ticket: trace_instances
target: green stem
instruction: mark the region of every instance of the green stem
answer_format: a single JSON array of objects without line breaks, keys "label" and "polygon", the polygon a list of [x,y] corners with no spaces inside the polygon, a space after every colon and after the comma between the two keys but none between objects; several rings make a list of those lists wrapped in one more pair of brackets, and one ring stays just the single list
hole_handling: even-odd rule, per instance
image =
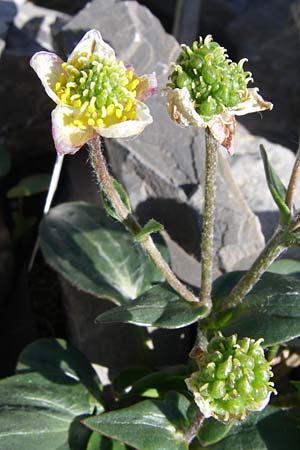
[{"label": "green stem", "polygon": [[205,135],[206,137],[206,152],[205,175],[205,195],[203,221],[201,248],[201,283],[200,298],[201,302],[207,306],[210,312],[212,306],[211,293],[213,274],[213,249],[214,227],[215,198],[216,194],[216,174],[218,150],[218,144],[207,127]]},{"label": "green stem", "polygon": [[[105,192],[124,226],[135,236],[141,229],[141,227],[137,220],[127,209],[122,201],[111,180],[101,148],[101,142],[98,136],[88,142],[90,156],[93,167],[97,175],[100,186]],[[171,287],[184,299],[189,302],[199,302],[198,298],[184,285],[179,281],[157,248],[150,235],[140,243],[140,244],[148,254],[158,269],[164,276]]]},{"label": "green stem", "polygon": [[262,275],[279,255],[287,248],[284,242],[284,231],[281,229],[275,233],[251,267],[232,290],[222,305],[222,310],[233,308],[242,303],[243,299],[259,280]]}]

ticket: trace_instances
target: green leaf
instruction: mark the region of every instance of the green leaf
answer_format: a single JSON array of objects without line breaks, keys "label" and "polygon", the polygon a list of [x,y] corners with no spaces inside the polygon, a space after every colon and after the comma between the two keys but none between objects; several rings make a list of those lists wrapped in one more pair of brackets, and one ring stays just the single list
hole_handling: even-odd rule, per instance
[{"label": "green leaf", "polygon": [[291,381],[292,386],[300,393],[300,381]]},{"label": "green leaf", "polygon": [[228,433],[232,427],[233,423],[225,424],[211,417],[211,418],[205,420],[198,431],[197,436],[201,444],[205,447],[209,445],[214,444],[218,442],[224,438]]},{"label": "green leaf", "polygon": [[280,274],[285,275],[295,276],[300,274],[300,262],[295,260],[289,259],[281,259],[276,261],[269,267],[268,272]]},{"label": "green leaf", "polygon": [[[127,194],[127,193],[123,187],[116,179],[111,176],[110,178],[115,189],[118,193],[122,201],[129,213],[133,212],[132,211],[129,198]],[[104,190],[101,191],[103,206],[107,214],[113,218],[119,221],[121,220],[112,205]]]},{"label": "green leaf", "polygon": [[0,381],[0,448],[4,450],[15,450],[19,449],[34,450],[85,450],[90,434],[79,421],[85,417],[92,414],[96,403],[82,384],[75,379],[53,375],[51,378],[38,373],[31,372],[26,374],[18,375]]},{"label": "green leaf", "polygon": [[299,431],[300,423],[299,417],[300,409],[281,410],[275,407],[269,406],[261,412],[250,414],[248,418],[243,422],[238,422],[234,423],[231,429],[224,439],[213,445],[209,445],[209,450],[299,450],[300,446],[300,435]]},{"label": "green leaf", "polygon": [[139,242],[141,242],[147,238],[151,233],[159,232],[160,231],[164,228],[162,224],[153,219],[150,219],[142,229],[142,230],[135,235],[135,239]]},{"label": "green leaf", "polygon": [[39,174],[27,177],[20,180],[18,184],[14,187],[9,190],[6,195],[7,198],[18,198],[27,197],[39,193],[43,192],[48,190],[49,185],[51,176],[47,174]]},{"label": "green leaf", "polygon": [[197,407],[186,398],[178,393],[170,392],[166,397],[164,401],[156,400],[146,400],[126,408],[85,419],[84,423],[92,429],[111,438],[119,440],[137,449],[144,450],[188,450],[188,441],[187,432],[197,412]]},{"label": "green leaf", "polygon": [[180,328],[195,322],[200,318],[205,316],[207,312],[206,306],[191,303],[184,300],[176,293],[163,283],[155,286],[136,299],[121,306],[112,309],[103,313],[96,318],[96,323],[102,324],[102,323],[125,322],[141,326],[152,326],[160,328],[164,328],[173,329]]},{"label": "green leaf", "polygon": [[291,212],[287,205],[285,201],[286,197],[286,188],[269,161],[266,151],[263,145],[260,145],[260,150],[264,165],[265,172],[268,186],[272,196],[280,211],[282,219],[284,223],[289,223],[291,218]]},{"label": "green leaf", "polygon": [[11,158],[10,154],[7,150],[3,145],[0,145],[0,177],[3,177],[8,174],[11,168]]},{"label": "green leaf", "polygon": [[[300,336],[300,280],[289,276],[271,273],[265,273],[259,282],[244,299],[242,304],[237,307],[233,310],[226,312],[227,320],[222,326],[222,330],[225,335],[230,335],[234,333],[238,333],[239,337],[247,336],[255,339],[264,338],[264,346],[268,346],[281,343],[295,338]],[[232,272],[221,277],[215,282],[213,291],[214,301],[214,306],[217,311],[222,304],[222,302],[243,274],[243,272]]]},{"label": "green leaf", "polygon": [[92,432],[91,436],[88,443],[86,450],[124,450],[128,449],[128,447],[119,441],[113,440],[110,439],[95,432]]},{"label": "green leaf", "polygon": [[126,391],[130,388],[131,390],[132,385],[137,381],[146,376],[152,373],[151,369],[147,367],[132,367],[126,369],[122,371],[113,379],[112,386],[113,390],[118,396],[126,394]]},{"label": "green leaf", "polygon": [[169,367],[165,369],[145,375],[139,379],[132,382],[127,385],[123,392],[123,396],[134,396],[138,395],[146,397],[152,396],[158,397],[159,395],[171,390],[178,392],[185,393],[188,391],[184,380],[190,375],[191,371],[189,366],[179,366]]},{"label": "green leaf", "polygon": [[[34,372],[38,372],[45,377],[51,379],[63,378],[67,377],[74,381],[81,382],[94,397],[101,403],[102,397],[101,387],[96,373],[89,362],[84,355],[69,343],[61,339],[42,338],[30,344],[24,349],[19,358],[16,370],[18,374]],[[104,409],[99,402],[97,409],[100,414]]]},{"label": "green leaf", "polygon": [[[121,224],[111,220],[96,207],[84,202],[73,202],[59,205],[51,210],[44,218],[40,228],[41,246],[45,259],[57,272],[63,276],[75,286],[100,298],[107,298],[119,304],[135,298],[151,288],[153,284],[163,281],[163,276],[156,268],[152,262]],[[165,250],[165,246],[159,246]]]}]

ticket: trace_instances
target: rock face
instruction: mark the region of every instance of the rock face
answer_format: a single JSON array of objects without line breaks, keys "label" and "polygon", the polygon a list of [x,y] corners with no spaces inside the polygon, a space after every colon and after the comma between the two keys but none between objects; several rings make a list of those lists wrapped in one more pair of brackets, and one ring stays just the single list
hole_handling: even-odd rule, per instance
[{"label": "rock face", "polygon": [[[200,244],[197,240],[201,226],[204,173],[204,131],[190,128],[182,129],[175,125],[169,118],[161,96],[157,95],[148,102],[155,121],[138,139],[123,141],[105,140],[112,168],[129,193],[132,204],[143,222],[152,216],[164,223],[171,238],[179,243],[182,251],[178,255],[177,246],[171,246],[171,255],[179,276],[194,285],[199,285],[199,270],[196,263],[193,270],[188,269],[188,254],[200,260],[199,249]],[[108,4],[105,0],[94,0],[89,4],[63,28],[59,36],[62,48],[68,53],[85,31],[91,28],[99,29],[107,42],[115,48],[118,57],[133,65],[139,74],[156,71],[161,89],[165,86],[169,70],[169,64],[176,59],[179,49],[177,42],[170,35],[166,34],[157,19],[153,17],[149,11],[135,2],[114,0]],[[227,162],[220,155],[218,181],[215,249],[217,253],[216,260],[217,274],[222,270],[230,270],[237,264],[248,264],[263,245],[263,239],[257,219],[251,212],[231,177]]]},{"label": "rock face", "polygon": [[293,149],[297,147],[299,136],[299,103],[300,89],[298,80],[300,68],[299,36],[300,28],[300,6],[297,0],[272,0],[272,2],[266,2],[259,0],[210,0],[203,3],[201,18],[200,34],[211,34],[227,46],[229,53],[233,59],[249,58],[249,62],[245,66],[246,70],[251,70],[255,82],[254,85],[260,87],[260,91],[264,98],[274,104],[274,110],[263,114],[264,120],[260,121],[260,116],[252,114],[241,118],[241,122],[254,134],[262,135],[271,141],[279,143]]},{"label": "rock face", "polygon": [[[295,157],[292,151],[278,144],[272,143],[261,137],[252,135],[242,125],[238,125],[235,138],[236,146],[235,154],[228,161],[230,165],[233,178],[243,194],[252,211],[259,217],[265,238],[269,239],[277,226],[279,217],[278,209],[268,189],[263,166],[263,162],[261,157],[259,148],[261,144],[266,148],[270,162],[287,187],[294,162]],[[294,198],[299,208],[299,193]]]}]

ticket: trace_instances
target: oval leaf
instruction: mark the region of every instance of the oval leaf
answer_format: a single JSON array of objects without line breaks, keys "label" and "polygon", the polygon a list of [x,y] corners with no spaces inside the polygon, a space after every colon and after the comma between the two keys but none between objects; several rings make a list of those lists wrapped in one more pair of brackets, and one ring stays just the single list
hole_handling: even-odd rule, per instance
[{"label": "oval leaf", "polygon": [[172,392],[167,395],[164,401],[154,400],[146,400],[126,408],[85,419],[84,422],[90,428],[113,439],[117,439],[137,449],[144,450],[156,450],[160,449],[169,450],[188,450],[188,441],[187,432],[198,409],[187,399],[178,393]]},{"label": "oval leaf", "polygon": [[300,419],[300,409],[283,410],[270,406],[261,412],[250,414],[248,418],[243,422],[238,422],[234,423],[231,429],[227,434],[226,437],[217,443],[209,446],[210,450],[296,450],[300,449],[300,435],[299,431]]},{"label": "oval leaf", "polygon": [[[255,339],[264,338],[264,346],[269,346],[290,340],[300,336],[300,281],[296,278],[284,275],[269,273],[265,273],[262,277],[260,281],[244,299],[243,303],[233,310],[224,313],[228,315],[228,320],[222,327],[223,334],[230,335],[237,332],[240,337],[247,336]],[[234,272],[220,277],[215,283],[213,292],[214,298],[214,304],[217,309],[244,272]]]},{"label": "oval leaf", "polygon": [[93,413],[95,402],[90,403],[91,398],[89,393],[81,383],[69,377],[47,377],[40,374],[31,372],[31,373],[13,376],[0,382],[0,448],[7,450],[25,449],[30,450],[54,450],[58,449],[69,450],[85,450],[90,434],[80,422],[81,419]]},{"label": "oval leaf", "polygon": [[156,268],[153,263],[124,228],[124,227],[108,218],[96,207],[84,202],[73,202],[60,205],[50,210],[41,223],[40,232],[42,251],[47,262],[60,274],[77,287],[98,297],[110,299],[119,304],[135,298],[152,287],[153,283],[163,281],[163,275]]},{"label": "oval leaf", "polygon": [[125,322],[141,326],[153,326],[159,328],[166,328],[173,329],[180,328],[195,322],[200,318],[205,316],[207,312],[206,306],[191,303],[186,301],[180,297],[172,290],[168,286],[161,284],[154,287],[143,294],[137,299],[123,305],[107,311],[96,318],[96,323],[102,324],[102,323]]},{"label": "oval leaf", "polygon": [[300,262],[295,260],[289,259],[280,259],[276,261],[269,267],[268,272],[281,274],[284,275],[288,275],[292,276],[299,275],[300,273]]},{"label": "oval leaf", "polygon": [[99,434],[95,432],[92,432],[91,436],[88,443],[86,450],[127,450],[128,448],[127,446],[120,442],[115,440],[112,440]]},{"label": "oval leaf", "polygon": [[218,442],[224,438],[228,433],[232,427],[233,423],[225,424],[211,417],[205,420],[198,431],[197,436],[201,444],[206,447],[207,446]]},{"label": "oval leaf", "polygon": [[47,191],[49,186],[51,176],[47,174],[38,174],[32,176],[26,177],[19,181],[17,185],[9,190],[6,195],[7,198],[20,198],[30,196],[39,193]]},{"label": "oval leaf", "polygon": [[[84,355],[69,343],[61,339],[42,338],[32,343],[25,348],[19,357],[16,372],[19,374],[33,372],[38,372],[47,378],[60,378],[64,379],[65,377],[81,382],[100,403],[102,399],[101,387],[96,373],[89,362]],[[99,413],[105,409],[99,404],[97,408]]]}]

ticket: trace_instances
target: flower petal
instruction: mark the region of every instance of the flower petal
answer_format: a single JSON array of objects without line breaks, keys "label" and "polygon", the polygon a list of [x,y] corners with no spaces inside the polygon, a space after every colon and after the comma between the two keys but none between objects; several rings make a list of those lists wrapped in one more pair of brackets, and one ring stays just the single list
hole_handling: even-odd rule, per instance
[{"label": "flower petal", "polygon": [[212,118],[208,123],[208,128],[209,126],[210,131],[214,137],[221,145],[225,147],[231,156],[233,152],[233,138],[235,130],[236,124],[235,118],[232,114],[226,113],[215,115]]},{"label": "flower petal", "polygon": [[196,111],[193,103],[190,98],[189,90],[185,87],[181,89],[166,89],[163,93],[164,98],[170,115],[173,120],[182,126],[196,125],[200,127],[206,127],[207,124],[200,116]]},{"label": "flower petal", "polygon": [[94,127],[97,133],[104,137],[109,138],[122,138],[129,137],[140,134],[144,129],[145,127],[153,122],[153,120],[148,107],[144,103],[137,101],[137,119],[133,120],[129,120],[115,124],[105,128],[101,127]]},{"label": "flower petal", "polygon": [[272,102],[267,102],[258,94],[259,88],[248,88],[248,96],[246,100],[240,103],[230,110],[236,115],[244,115],[249,113],[262,111],[265,110],[272,110],[273,106]]},{"label": "flower petal", "polygon": [[87,32],[79,42],[71,53],[68,58],[68,62],[71,62],[79,56],[84,52],[86,52],[88,57],[94,54],[98,55],[100,58],[104,58],[111,59],[115,60],[115,53],[113,49],[109,45],[103,41],[101,34],[99,31],[93,29]]},{"label": "flower petal", "polygon": [[96,133],[91,126],[87,128],[88,129],[83,130],[70,124],[74,119],[74,114],[76,117],[76,111],[70,108],[62,106],[57,106],[52,112],[52,133],[57,153],[61,155],[66,154],[73,154],[77,152],[85,143],[96,135]]},{"label": "flower petal", "polygon": [[137,99],[141,101],[145,100],[151,96],[157,93],[157,82],[156,73],[151,73],[153,74],[149,74],[138,77],[140,81],[136,89],[137,95]]},{"label": "flower petal", "polygon": [[54,91],[55,84],[59,81],[60,75],[63,71],[61,65],[63,62],[60,57],[53,53],[49,52],[42,51],[34,54],[31,59],[30,62],[31,67],[34,69],[41,81],[49,97],[57,104],[61,104],[60,100]]}]

